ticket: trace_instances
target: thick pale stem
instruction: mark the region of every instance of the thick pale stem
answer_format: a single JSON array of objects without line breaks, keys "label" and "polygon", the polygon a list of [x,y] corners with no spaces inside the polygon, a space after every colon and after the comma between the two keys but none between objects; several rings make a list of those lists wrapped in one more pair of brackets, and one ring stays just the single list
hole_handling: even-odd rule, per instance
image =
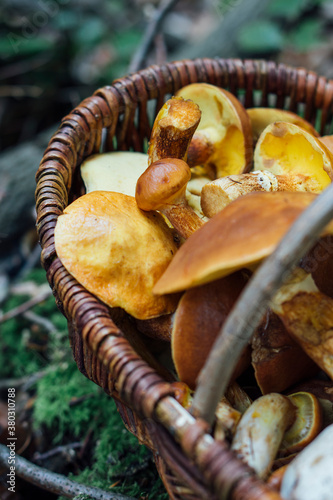
[{"label": "thick pale stem", "polygon": [[279,448],[286,430],[295,420],[295,409],[288,398],[277,393],[273,393],[261,397],[254,401],[242,417],[238,425],[232,444],[232,448],[240,458],[256,471],[259,477],[266,478],[270,470]]},{"label": "thick pale stem", "polygon": [[201,195],[201,204],[204,214],[208,217],[212,217],[240,196],[245,195],[254,191],[265,191],[269,192],[282,191],[305,192],[303,191],[319,192],[321,189],[317,182],[312,178],[300,174],[280,175],[275,175],[268,171],[262,170],[245,174],[233,175],[220,178],[208,183],[203,187]]}]

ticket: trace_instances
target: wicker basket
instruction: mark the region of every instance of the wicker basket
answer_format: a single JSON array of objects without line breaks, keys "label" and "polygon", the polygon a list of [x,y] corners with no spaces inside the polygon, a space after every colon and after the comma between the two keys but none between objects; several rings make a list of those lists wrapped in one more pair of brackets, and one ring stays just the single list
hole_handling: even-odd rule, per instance
[{"label": "wicker basket", "polygon": [[237,96],[246,107],[265,106],[288,109],[299,113],[316,126],[322,135],[329,133],[332,119],[333,82],[306,70],[293,68],[271,62],[247,60],[198,59],[170,63],[163,66],[152,66],[139,72],[115,81],[112,85],[97,90],[93,96],[86,99],[62,120],[60,127],[50,141],[37,172],[36,204],[37,208],[37,225],[42,251],[42,262],[59,307],[68,320],[70,340],[75,360],[81,372],[101,387],[114,398],[126,427],[153,451],[157,468],[172,499],[220,499],[249,500],[280,499],[279,495],[258,479],[251,470],[234,456],[226,443],[214,441],[207,433],[208,427],[204,421],[185,416],[182,407],[175,401],[170,381],[159,369],[147,347],[136,348],[131,323],[124,318],[117,322],[109,309],[81,286],[64,268],[55,252],[54,233],[57,218],[71,201],[84,192],[78,168],[84,158],[101,150],[102,138],[106,150],[128,150],[143,151],[149,138],[153,119],[163,103],[181,87],[193,82],[207,82],[227,89]]}]

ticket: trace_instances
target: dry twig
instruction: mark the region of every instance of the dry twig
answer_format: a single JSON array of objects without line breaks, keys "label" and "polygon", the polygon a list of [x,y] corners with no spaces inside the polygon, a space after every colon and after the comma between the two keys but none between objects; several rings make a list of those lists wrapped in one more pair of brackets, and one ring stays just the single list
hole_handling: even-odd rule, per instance
[{"label": "dry twig", "polygon": [[6,313],[0,314],[0,324],[13,318],[17,316],[22,315],[27,311],[36,305],[42,302],[52,295],[51,289],[46,289],[45,291],[20,305],[14,308]]},{"label": "dry twig", "polygon": [[[86,495],[95,500],[135,500],[131,497],[125,496],[121,494],[109,493],[101,489],[84,485],[71,480],[59,474],[51,472],[45,468],[39,467],[25,459],[17,455],[15,457],[15,472],[17,476],[41,488],[58,495],[63,495],[69,498],[73,498],[79,495]],[[0,444],[0,465],[9,468],[8,460],[10,452],[6,446]]]},{"label": "dry twig", "polygon": [[148,52],[157,33],[166,15],[176,4],[179,0],[166,0],[162,1],[160,6],[157,10],[154,17],[151,22],[148,26],[142,41],[134,55],[130,63],[129,68],[129,72],[132,73],[137,71],[142,68],[143,65]]}]

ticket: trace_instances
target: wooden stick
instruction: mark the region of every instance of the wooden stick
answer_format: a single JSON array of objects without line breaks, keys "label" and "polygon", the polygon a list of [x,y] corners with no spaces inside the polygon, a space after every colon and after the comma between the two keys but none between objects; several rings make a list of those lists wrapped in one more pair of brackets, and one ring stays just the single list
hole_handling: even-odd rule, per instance
[{"label": "wooden stick", "polygon": [[52,289],[47,289],[41,293],[37,296],[32,298],[20,305],[14,308],[6,313],[0,314],[0,324],[22,314],[29,310],[36,305],[42,302],[52,295]]},{"label": "wooden stick", "polygon": [[280,287],[288,278],[292,269],[313,245],[324,228],[333,217],[333,183],[309,206],[295,222],[272,255],[268,257],[253,276],[241,295],[239,300],[231,312],[219,334],[213,348],[199,377],[198,386],[193,400],[192,413],[204,419],[209,423],[213,422],[215,410],[218,402],[224,394],[232,373],[242,351],[251,338],[268,306],[269,302]]},{"label": "wooden stick", "polygon": [[148,52],[157,33],[166,15],[176,4],[179,0],[166,0],[162,1],[160,6],[156,12],[154,18],[148,26],[142,41],[134,55],[130,63],[129,68],[129,73],[133,73],[137,71],[142,68],[144,62]]},{"label": "wooden stick", "polygon": [[[85,495],[96,500],[134,500],[133,498],[117,493],[109,493],[99,488],[87,486],[68,479],[64,476],[50,471],[44,468],[40,467],[15,454],[15,474],[21,478],[41,488],[56,494],[65,496],[68,498],[73,498],[79,495]],[[12,458],[9,448],[4,445],[0,445],[0,465],[9,468],[9,461],[13,465],[9,457]]]}]

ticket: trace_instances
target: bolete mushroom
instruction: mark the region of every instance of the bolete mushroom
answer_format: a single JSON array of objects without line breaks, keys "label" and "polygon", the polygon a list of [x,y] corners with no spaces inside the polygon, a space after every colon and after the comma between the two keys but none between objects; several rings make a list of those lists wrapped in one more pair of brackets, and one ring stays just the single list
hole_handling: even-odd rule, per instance
[{"label": "bolete mushroom", "polygon": [[[174,316],[171,339],[172,356],[176,371],[181,381],[185,382],[191,389],[195,390],[197,377],[206,360],[221,327],[226,318],[248,280],[248,273],[240,271],[221,279],[186,291],[181,298]],[[233,379],[238,377],[250,363],[250,350],[246,348],[235,369]]]},{"label": "bolete mushroom", "polygon": [[287,397],[277,393],[271,393],[256,399],[243,415],[238,425],[232,442],[231,449],[244,461],[255,470],[259,477],[266,478],[271,469],[274,460],[280,446],[285,432],[295,420],[295,409],[292,403]]},{"label": "bolete mushroom", "polygon": [[251,360],[256,380],[263,395],[272,392],[282,392],[297,383],[310,376],[314,376],[320,370],[317,365],[304,351],[301,347],[288,332],[278,315],[269,310],[265,314],[263,319],[254,334],[251,343]]},{"label": "bolete mushroom", "polygon": [[254,165],[255,171],[245,174],[235,175],[215,180],[205,185],[202,190],[201,203],[203,213],[208,217],[212,217],[232,201],[238,197],[254,191],[307,191],[319,193],[330,184],[333,178],[333,157],[325,146],[314,136],[300,127],[291,123],[277,122],[267,126],[260,136],[254,152]]},{"label": "bolete mushroom", "polygon": [[263,131],[266,127],[272,123],[279,121],[287,122],[292,123],[304,129],[313,135],[318,137],[319,135],[315,128],[309,122],[298,115],[290,111],[273,108],[260,107],[256,108],[248,108],[247,112],[251,122],[253,138],[254,142],[256,142]]},{"label": "bolete mushroom", "polygon": [[175,95],[194,101],[199,107],[202,113],[200,122],[188,149],[188,162],[191,167],[204,164],[211,178],[221,177],[226,175],[237,174],[250,171],[253,153],[251,123],[246,111],[240,102],[234,95],[222,88],[206,83],[193,83],[180,89]]},{"label": "bolete mushroom", "polygon": [[284,434],[282,442],[279,448],[279,456],[288,456],[299,452],[306,447],[309,443],[313,441],[322,429],[323,425],[322,411],[318,400],[314,394],[307,392],[298,392],[287,396],[293,404],[296,410],[296,416],[294,421]]},{"label": "bolete mushroom", "polygon": [[306,183],[310,182],[309,190],[313,191],[313,182],[317,183],[317,192],[321,191],[331,183],[333,178],[333,167],[332,169],[333,156],[327,148],[319,139],[295,124],[283,122],[277,122],[268,126],[261,135],[257,143],[254,153],[254,168],[257,170],[267,170],[276,175],[290,175],[303,176],[304,180],[300,180],[304,185],[306,191]]},{"label": "bolete mushroom", "polygon": [[271,309],[280,317],[288,332],[299,344],[302,348],[331,379],[333,379],[333,299],[322,293],[318,289],[310,275],[299,267],[291,279],[281,287],[270,303]]},{"label": "bolete mushroom", "polygon": [[188,204],[186,198],[186,187],[191,175],[191,170],[185,161],[175,158],[164,158],[164,159],[156,161],[150,165],[137,181],[135,198],[139,208],[145,211],[157,210],[162,212],[179,234],[186,239],[205,223]]},{"label": "bolete mushroom", "polygon": [[55,230],[55,245],[57,253],[65,268],[87,289],[110,307],[120,307],[136,318],[145,319],[175,311],[179,299],[178,295],[156,296],[151,292],[156,281],[166,268],[178,248],[173,235],[173,231],[168,227],[160,214],[153,212],[145,213],[138,208],[134,197],[112,192],[94,191],[79,198],[67,207],[58,219]]},{"label": "bolete mushroom", "polygon": [[[280,240],[295,220],[316,197],[314,193],[301,193],[279,192],[274,193],[260,192],[255,192],[239,198],[234,201],[189,237],[178,251],[168,267],[154,287],[154,293],[161,294],[180,291],[209,282],[227,275],[239,269],[246,268],[250,269],[256,266],[266,257],[272,253]],[[326,228],[327,232],[332,229],[333,223]]]},{"label": "bolete mushroom", "polygon": [[131,196],[135,196],[136,182],[139,177],[146,169],[148,165],[148,155],[143,153],[122,151],[115,151],[106,153],[93,155],[87,158],[81,165],[80,172],[86,188],[86,193],[93,191],[110,191],[119,192]]}]

